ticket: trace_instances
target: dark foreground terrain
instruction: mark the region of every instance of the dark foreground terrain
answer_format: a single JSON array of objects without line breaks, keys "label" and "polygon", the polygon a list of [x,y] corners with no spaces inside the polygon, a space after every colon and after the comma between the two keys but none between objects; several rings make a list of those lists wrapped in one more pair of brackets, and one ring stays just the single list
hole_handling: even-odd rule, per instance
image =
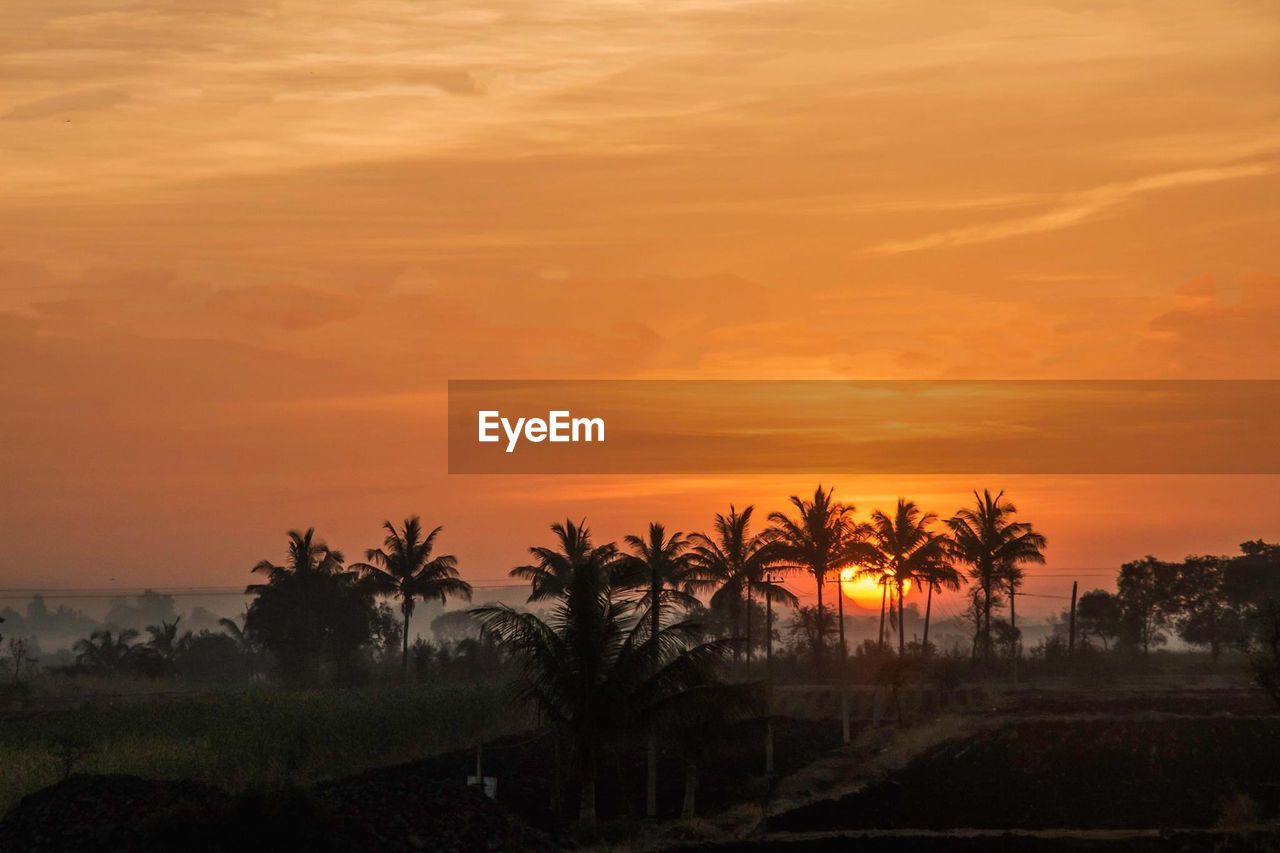
[{"label": "dark foreground terrain", "polygon": [[[574,816],[578,793],[571,783],[564,787],[565,810],[557,816],[552,796],[555,750],[547,734],[531,733],[502,738],[484,745],[484,775],[498,778],[497,802],[465,787],[466,776],[475,773],[476,751],[462,750],[296,789],[235,797],[211,785],[179,780],[149,780],[127,775],[78,775],[21,799],[0,824],[0,851],[176,850],[209,851],[286,850],[439,850],[550,849],[569,843],[563,830]],[[752,783],[762,772],[764,730],[762,722],[736,725],[708,748],[698,799],[703,808],[716,809],[762,794]],[[608,755],[597,785],[600,817],[622,821],[643,814],[644,752],[638,743]],[[806,765],[840,744],[838,723],[782,719],[776,725],[777,770],[785,774]],[[661,752],[659,804],[663,814],[677,814],[683,797],[684,769],[673,748]]]},{"label": "dark foreground terrain", "polygon": [[1031,720],[1011,723],[967,740],[942,744],[868,789],[840,799],[816,803],[772,818],[770,829],[788,832],[843,829],[1108,829],[1207,828],[1227,823],[1276,817],[1280,809],[1280,717],[1239,718],[1225,717]]},{"label": "dark foreground terrain", "polygon": [[[921,741],[892,764],[875,765],[876,753],[895,738],[911,744],[914,728],[870,727],[860,742],[883,745],[841,751],[837,722],[781,717],[775,724],[776,770],[807,786],[816,761],[852,768],[847,794],[831,795],[836,776],[759,824],[769,792],[762,780],[763,722],[732,725],[704,745],[697,799],[699,814],[721,813],[716,822],[644,824],[644,744],[629,743],[607,753],[599,770],[597,800],[605,838],[623,849],[767,850],[973,850],[1280,851],[1280,717],[1251,690],[1138,689],[978,691],[967,703],[948,706],[948,740]],[[476,768],[476,749],[469,748],[308,785],[256,794],[232,794],[214,786],[184,780],[151,780],[125,775],[78,775],[23,798],[0,823],[0,851],[165,850],[217,851],[290,850],[536,850],[571,846],[578,791],[567,769],[558,804],[555,794],[557,755],[548,733],[530,732],[487,741],[482,751],[483,773],[498,778],[496,801],[463,784]],[[677,818],[684,794],[684,763],[674,742],[660,751],[659,810],[663,818]],[[721,840],[689,844],[694,837]]]}]

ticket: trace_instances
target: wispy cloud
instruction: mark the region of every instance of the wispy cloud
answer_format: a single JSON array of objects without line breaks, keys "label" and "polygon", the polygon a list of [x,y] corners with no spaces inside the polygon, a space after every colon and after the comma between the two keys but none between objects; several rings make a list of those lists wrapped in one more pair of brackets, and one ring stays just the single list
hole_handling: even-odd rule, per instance
[{"label": "wispy cloud", "polygon": [[1048,210],[1034,215],[984,224],[944,230],[905,240],[889,241],[870,246],[864,251],[873,255],[892,255],[939,248],[947,248],[992,242],[1027,235],[1055,231],[1072,227],[1105,214],[1136,197],[1149,193],[1271,174],[1278,170],[1274,163],[1258,162],[1182,170],[1152,175],[1128,181],[1110,183],[1089,189],[1060,196]]},{"label": "wispy cloud", "polygon": [[0,120],[14,121],[31,120],[93,110],[108,109],[130,101],[131,97],[128,92],[113,87],[104,87],[71,92],[32,100],[18,104],[0,114]]}]

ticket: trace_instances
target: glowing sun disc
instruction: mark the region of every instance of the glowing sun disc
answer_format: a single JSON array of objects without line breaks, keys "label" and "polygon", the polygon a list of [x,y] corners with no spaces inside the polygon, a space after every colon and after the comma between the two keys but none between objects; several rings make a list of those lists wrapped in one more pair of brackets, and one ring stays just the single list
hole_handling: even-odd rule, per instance
[{"label": "glowing sun disc", "polygon": [[[857,576],[857,568],[847,567],[840,572],[842,594],[859,607],[878,611],[882,602],[883,588],[877,576],[871,575]],[[910,593],[911,585],[909,580],[905,586],[905,592]]]}]

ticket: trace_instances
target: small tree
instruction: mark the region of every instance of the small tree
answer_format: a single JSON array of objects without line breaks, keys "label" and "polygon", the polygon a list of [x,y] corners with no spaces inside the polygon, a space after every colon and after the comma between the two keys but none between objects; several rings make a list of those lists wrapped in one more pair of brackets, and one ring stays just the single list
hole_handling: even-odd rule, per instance
[{"label": "small tree", "polygon": [[1249,652],[1257,683],[1280,705],[1280,545],[1254,540],[1241,544],[1242,554],[1232,560],[1228,569],[1224,593],[1242,609],[1245,647]]},{"label": "small tree", "polygon": [[1233,606],[1226,593],[1227,575],[1229,560],[1221,557],[1193,556],[1188,558],[1177,568],[1171,591],[1171,606],[1173,622],[1181,639],[1189,644],[1209,647],[1213,662],[1217,661],[1224,645],[1243,640],[1243,628],[1240,612]]},{"label": "small tree", "polygon": [[1123,609],[1118,597],[1102,589],[1096,589],[1081,595],[1077,603],[1076,623],[1079,636],[1086,641],[1091,636],[1099,640],[1105,650],[1109,649],[1110,643],[1120,636],[1123,626]]},{"label": "small tree", "polygon": [[26,639],[22,638],[10,638],[8,642],[8,653],[12,664],[15,680],[18,680],[35,665],[36,659],[32,657]]},{"label": "small tree", "polygon": [[1141,648],[1144,655],[1148,655],[1151,646],[1164,644],[1167,638],[1162,630],[1169,624],[1170,613],[1175,607],[1174,587],[1177,569],[1175,565],[1160,561],[1151,555],[1139,560],[1122,565],[1117,581],[1117,593],[1122,609],[1123,638],[1128,642]]}]

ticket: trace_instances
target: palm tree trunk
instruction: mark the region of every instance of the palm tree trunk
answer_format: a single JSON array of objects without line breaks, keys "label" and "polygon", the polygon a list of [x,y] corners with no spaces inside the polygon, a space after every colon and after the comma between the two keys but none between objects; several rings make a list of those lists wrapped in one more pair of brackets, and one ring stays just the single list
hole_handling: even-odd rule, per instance
[{"label": "palm tree trunk", "polygon": [[1016,588],[1015,581],[1011,576],[1010,581],[1010,632],[1012,676],[1015,682],[1018,676],[1018,657],[1019,645],[1016,626]]},{"label": "palm tree trunk", "polygon": [[989,664],[990,660],[991,642],[991,591],[989,583],[983,587],[984,600],[983,611],[983,658],[984,666]]},{"label": "palm tree trunk", "polygon": [[816,570],[815,575],[817,590],[817,598],[818,612],[817,629],[815,639],[815,667],[819,676],[825,672],[824,661],[825,627],[825,613],[823,601],[823,572]]},{"label": "palm tree trunk", "polygon": [[882,600],[878,638],[877,644],[882,648],[885,643],[885,632],[884,627],[886,610],[888,586],[887,582],[882,583]]},{"label": "palm tree trunk", "polygon": [[929,652],[929,643],[928,639],[931,613],[931,603],[933,591],[933,584],[929,582],[928,587],[926,609],[923,632],[922,651],[922,656],[927,656]]},{"label": "palm tree trunk", "polygon": [[[650,724],[647,755],[646,812],[648,818],[655,818],[657,809],[657,737],[656,722]],[[651,580],[651,638],[655,670],[660,662],[658,638],[661,626],[660,615],[660,598],[661,586],[655,570]]]},{"label": "palm tree trunk", "polygon": [[691,758],[686,760],[686,775],[682,813],[682,819],[689,820],[694,818],[696,810],[696,791],[698,783],[698,769],[696,761]]},{"label": "palm tree trunk", "polygon": [[734,640],[734,659],[735,667],[740,661],[741,650],[736,641],[740,636],[739,628],[740,622],[741,597],[735,594],[732,605],[731,620],[731,627]]},{"label": "palm tree trunk", "polygon": [[403,626],[402,651],[402,681],[408,683],[408,661],[410,613],[407,602],[403,606],[404,621]]},{"label": "palm tree trunk", "polygon": [[563,803],[564,777],[563,745],[560,732],[553,723],[552,731],[554,758],[552,786],[550,794],[550,803],[552,815],[558,820],[562,817]]},{"label": "palm tree trunk", "polygon": [[772,625],[773,619],[771,590],[772,592],[772,582],[770,578],[766,587],[766,678],[771,686],[772,682],[772,636],[773,630]]},{"label": "palm tree trunk", "polygon": [[837,582],[838,624],[838,628],[841,651],[840,658],[843,666],[844,662],[847,657],[847,646],[845,634],[845,630],[843,606],[843,591],[838,580]]},{"label": "palm tree trunk", "polygon": [[898,606],[899,616],[898,620],[899,638],[899,659],[904,658],[905,654],[905,631],[904,594],[903,581],[900,577],[897,582]]},{"label": "palm tree trunk", "polygon": [[746,587],[746,671],[749,677],[751,668],[752,654],[752,612],[751,608],[752,598],[752,588],[750,579],[748,579]]},{"label": "palm tree trunk", "polygon": [[579,826],[586,829],[594,829],[596,822],[596,784],[594,760],[589,760],[584,764],[580,794]]}]

